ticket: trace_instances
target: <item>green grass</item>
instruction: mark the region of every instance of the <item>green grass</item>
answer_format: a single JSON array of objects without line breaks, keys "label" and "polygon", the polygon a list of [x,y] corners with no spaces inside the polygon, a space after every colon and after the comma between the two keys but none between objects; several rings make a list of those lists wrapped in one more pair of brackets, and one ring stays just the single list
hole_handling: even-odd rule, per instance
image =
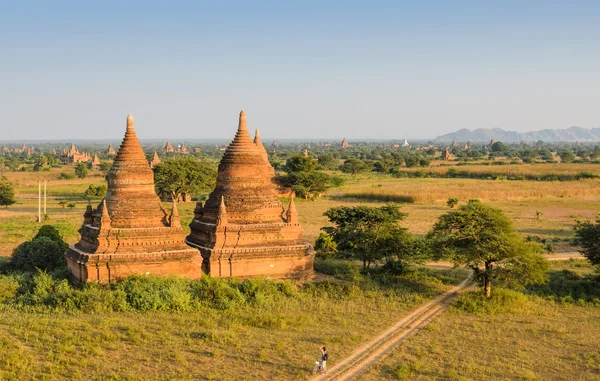
[{"label": "green grass", "polygon": [[[281,284],[251,280],[246,286],[238,286],[244,301],[229,307],[218,304],[197,304],[193,310],[140,312],[132,300],[155,300],[150,294],[138,299],[140,288],[126,290],[128,309],[124,312],[87,312],[81,309],[66,309],[43,297],[48,289],[38,285],[30,289],[36,308],[24,304],[16,305],[10,297],[0,303],[0,350],[0,379],[70,379],[95,380],[118,379],[196,379],[235,380],[275,379],[295,380],[308,379],[320,345],[326,344],[338,361],[420,304],[448,288],[438,277],[437,272],[425,272],[416,277],[392,277],[367,276],[357,273],[353,283],[343,279],[314,283],[299,288],[288,283]],[[10,282],[0,282],[0,289],[17,294]],[[53,287],[51,293],[69,292],[63,286]],[[329,268],[346,266],[329,262]],[[190,284],[191,281],[177,280],[176,284]],[[217,284],[226,285],[227,281],[217,280]],[[167,288],[161,285],[156,292]],[[156,279],[158,283],[169,281]]]},{"label": "green grass", "polygon": [[[478,380],[491,379],[514,380],[553,380],[562,379],[585,380],[597,380],[600,374],[600,354],[597,334],[600,330],[600,300],[587,302],[573,298],[560,299],[564,291],[563,284],[556,280],[556,274],[563,274],[563,278],[571,278],[574,273],[569,269],[582,269],[583,261],[574,261],[562,264],[554,264],[549,274],[554,275],[544,287],[527,289],[525,293],[500,289],[493,290],[492,302],[484,301],[479,290],[467,293],[459,298],[452,307],[441,315],[427,327],[392,351],[389,356],[361,374],[358,380],[429,380],[433,379],[456,380]],[[594,277],[595,284],[588,289],[588,300],[600,289],[600,281]],[[587,264],[585,273],[590,274],[595,270]],[[579,274],[579,280],[585,279],[586,274]]]}]

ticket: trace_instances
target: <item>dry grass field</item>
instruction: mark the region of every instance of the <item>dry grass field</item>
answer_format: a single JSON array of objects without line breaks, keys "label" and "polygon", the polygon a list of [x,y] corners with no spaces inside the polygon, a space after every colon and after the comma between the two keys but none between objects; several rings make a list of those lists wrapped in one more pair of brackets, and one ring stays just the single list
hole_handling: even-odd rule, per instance
[{"label": "dry grass field", "polygon": [[[457,197],[462,203],[475,197],[502,209],[514,222],[516,228],[526,236],[531,235],[558,240],[557,249],[571,251],[567,241],[573,236],[572,227],[577,219],[594,219],[600,208],[600,180],[592,179],[568,182],[548,182],[429,178],[405,178],[399,179],[373,174],[356,177],[347,176],[347,183],[340,189],[334,190],[327,196],[316,201],[297,200],[296,204],[300,214],[300,219],[305,231],[304,236],[307,241],[314,242],[321,228],[327,225],[327,219],[322,214],[331,207],[342,205],[356,205],[362,202],[378,205],[388,202],[411,199],[411,203],[403,203],[402,210],[409,215],[403,223],[412,233],[425,234],[441,214],[449,210],[445,203],[449,197]],[[0,256],[8,256],[15,246],[34,235],[37,228],[37,180],[48,178],[47,193],[48,223],[57,224],[69,242],[74,242],[87,201],[81,196],[90,184],[101,185],[105,181],[97,174],[85,179],[57,180],[58,172],[20,172],[6,174],[10,180],[17,183],[18,203],[8,208],[0,208]],[[179,207],[183,222],[191,220],[194,203],[183,203]],[[62,198],[76,204],[74,209],[64,208],[57,204]],[[573,165],[562,164],[566,166],[594,166],[583,164]],[[536,218],[536,211],[542,212],[541,218]],[[549,163],[538,166],[554,166]]]},{"label": "dry grass field", "polygon": [[[507,310],[495,313],[466,313],[456,308],[449,309],[434,322],[391,352],[389,356],[359,376],[357,380],[429,380],[433,379],[456,380],[598,380],[600,376],[600,347],[597,333],[600,329],[600,305],[582,305],[549,301],[536,296],[528,296],[509,303]],[[553,272],[568,271],[580,274],[594,271],[589,265],[572,260],[571,264],[553,263]]]}]

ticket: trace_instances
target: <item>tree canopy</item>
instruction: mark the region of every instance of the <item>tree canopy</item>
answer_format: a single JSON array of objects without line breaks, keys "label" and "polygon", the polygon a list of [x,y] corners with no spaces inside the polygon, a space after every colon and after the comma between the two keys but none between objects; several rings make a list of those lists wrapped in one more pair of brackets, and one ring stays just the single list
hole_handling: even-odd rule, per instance
[{"label": "tree canopy", "polygon": [[0,178],[0,206],[8,207],[16,202],[15,195],[14,186],[4,178]]},{"label": "tree canopy", "polygon": [[295,155],[287,159],[285,166],[287,173],[283,176],[278,177],[277,181],[284,187],[294,191],[297,196],[306,199],[316,197],[327,191],[330,187],[334,185],[333,178],[328,174],[323,172],[317,171],[318,161],[312,157],[305,157],[301,155]]},{"label": "tree canopy", "polygon": [[491,297],[491,280],[498,278],[516,284],[539,283],[544,282],[548,263],[539,253],[541,250],[538,244],[527,242],[517,233],[513,230],[512,223],[500,210],[486,205],[476,200],[470,200],[468,203],[441,216],[430,232],[427,237],[432,243],[432,248],[439,258],[453,261],[456,265],[463,265],[473,270],[477,279],[481,281],[484,287],[484,292],[487,297]]},{"label": "tree canopy", "polygon": [[155,187],[158,194],[162,196],[168,196],[174,200],[178,200],[183,194],[197,194],[208,191],[213,188],[216,182],[217,172],[216,166],[210,163],[198,160],[193,157],[174,157],[156,165],[153,170],[154,170]]},{"label": "tree canopy", "polygon": [[407,229],[399,226],[398,222],[405,218],[406,214],[401,212],[397,205],[390,204],[378,208],[366,206],[347,207],[343,206],[329,209],[324,214],[334,226],[323,228],[332,238],[337,250],[345,252],[352,258],[362,260],[364,269],[368,269],[373,263],[381,263],[396,270],[403,270],[412,263],[423,261],[427,258],[427,251],[417,238],[408,233]]},{"label": "tree canopy", "polygon": [[589,260],[594,265],[600,266],[600,218],[598,218],[595,223],[587,221],[584,222],[578,221],[574,228],[576,237],[576,243],[582,248],[578,251]]}]

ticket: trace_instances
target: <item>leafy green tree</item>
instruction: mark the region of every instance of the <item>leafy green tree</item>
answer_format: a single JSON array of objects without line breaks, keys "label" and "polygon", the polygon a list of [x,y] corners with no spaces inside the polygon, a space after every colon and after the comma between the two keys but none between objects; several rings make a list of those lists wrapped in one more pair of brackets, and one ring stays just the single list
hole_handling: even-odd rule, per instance
[{"label": "leafy green tree", "polygon": [[330,257],[334,255],[337,251],[337,246],[332,236],[325,232],[320,232],[319,236],[315,242],[315,246],[314,247],[317,253],[317,256],[322,257]]},{"label": "leafy green tree", "polygon": [[492,280],[498,278],[514,284],[532,284],[544,282],[549,263],[539,254],[541,249],[539,244],[525,242],[521,236],[513,230],[512,223],[500,210],[488,206],[476,200],[471,200],[466,204],[441,216],[427,236],[431,243],[433,251],[438,253],[439,257],[453,261],[457,265],[463,265],[473,270],[477,279],[481,281],[486,297],[491,298]]},{"label": "leafy green tree", "polygon": [[447,201],[447,206],[451,208],[454,208],[458,203],[458,198],[449,198]]},{"label": "leafy green tree", "polygon": [[307,199],[317,197],[326,192],[332,185],[331,181],[333,177],[323,172],[315,171],[311,171],[309,172],[290,172],[283,176],[278,180],[281,185],[292,190],[299,197]]},{"label": "leafy green tree", "polygon": [[503,153],[507,151],[507,148],[505,144],[499,141],[497,142],[495,142],[491,147],[492,152],[497,153]]},{"label": "leafy green tree", "polygon": [[356,158],[350,158],[345,161],[343,165],[340,166],[340,170],[345,173],[349,173],[355,175],[362,172],[367,172],[372,170],[374,166],[370,163]]},{"label": "leafy green tree", "polygon": [[14,187],[11,183],[4,179],[0,179],[0,206],[5,206],[6,208],[10,205],[14,204],[16,201]]},{"label": "leafy green tree", "polygon": [[305,157],[301,155],[295,155],[287,159],[285,166],[287,173],[283,176],[277,178],[278,183],[284,187],[290,189],[295,192],[298,197],[307,199],[319,196],[327,191],[332,185],[332,177],[328,174],[316,170],[318,164],[317,160],[312,157]]},{"label": "leafy green tree", "polygon": [[51,225],[43,225],[39,230],[34,239],[42,237],[45,237],[50,239],[57,243],[61,248],[64,252],[68,248],[68,244],[64,241],[62,236],[56,227]]},{"label": "leafy green tree", "polygon": [[77,177],[82,179],[87,177],[89,171],[88,168],[87,164],[82,162],[80,162],[75,165],[75,174]]},{"label": "leafy green tree", "polygon": [[366,206],[346,207],[334,207],[323,213],[334,226],[323,228],[333,239],[338,250],[349,254],[351,258],[361,260],[366,271],[374,263],[383,263],[391,267],[402,269],[413,263],[425,260],[426,256],[426,250],[414,251],[417,246],[416,240],[406,229],[399,226],[398,222],[405,218],[406,214],[399,211],[398,205],[389,204],[379,208]]},{"label": "leafy green tree", "polygon": [[195,157],[175,157],[167,160],[159,164],[154,167],[154,173],[155,185],[157,193],[162,196],[168,196],[174,200],[178,200],[183,194],[197,194],[212,189],[216,183],[217,171],[215,166],[206,162],[197,160]]},{"label": "leafy green tree", "polygon": [[301,155],[295,155],[286,160],[285,169],[288,172],[311,172],[316,170],[319,163],[316,159],[310,156],[309,157],[305,157]]},{"label": "leafy green tree", "polygon": [[339,161],[330,154],[323,154],[318,156],[318,165],[319,169],[328,170],[337,170],[339,167]]},{"label": "leafy green tree", "polygon": [[100,198],[105,196],[107,191],[107,187],[105,185],[101,185],[97,187],[92,184],[91,183],[84,193],[85,194],[83,195],[89,199],[96,197]]},{"label": "leafy green tree", "polygon": [[600,266],[600,218],[596,218],[596,224],[588,221],[582,222],[578,221],[574,228],[576,237],[575,242],[582,248],[578,251],[589,260],[593,265]]},{"label": "leafy green tree", "polygon": [[564,149],[566,150],[561,151],[559,155],[561,160],[561,162],[569,163],[576,159],[576,157],[574,153],[570,150],[568,149]]},{"label": "leafy green tree", "polygon": [[43,236],[23,243],[16,247],[13,251],[10,262],[11,267],[21,270],[32,271],[37,268],[41,270],[53,270],[65,265],[64,249],[61,246],[50,238]]}]

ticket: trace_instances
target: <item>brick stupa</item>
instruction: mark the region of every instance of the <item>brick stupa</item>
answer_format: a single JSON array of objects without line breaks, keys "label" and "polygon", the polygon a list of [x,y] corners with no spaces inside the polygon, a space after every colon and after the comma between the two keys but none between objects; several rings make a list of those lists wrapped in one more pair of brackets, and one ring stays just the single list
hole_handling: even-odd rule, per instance
[{"label": "brick stupa", "polygon": [[200,250],[203,260],[203,271],[215,277],[262,276],[297,278],[313,275],[314,252],[311,246],[301,241],[302,229],[298,221],[298,216],[292,196],[286,212],[277,196],[276,187],[272,180],[275,174],[273,167],[269,164],[267,154],[258,134],[253,141],[247,129],[245,112],[241,111],[239,119],[239,126],[235,137],[226,150],[218,168],[217,184],[205,204],[198,200],[191,225],[191,233],[186,240],[189,245]]},{"label": "brick stupa", "polygon": [[91,282],[110,282],[131,275],[179,275],[194,278],[200,278],[202,260],[197,250],[191,249],[185,244],[185,234],[181,227],[180,219],[175,202],[170,212],[164,210],[155,191],[153,174],[135,132],[133,116],[128,115],[126,133],[112,167],[107,174],[108,186],[107,194],[98,207],[94,210],[89,204],[84,216],[84,222],[80,229],[81,239],[77,244],[70,246],[66,253],[67,264],[73,280],[78,283]]}]

